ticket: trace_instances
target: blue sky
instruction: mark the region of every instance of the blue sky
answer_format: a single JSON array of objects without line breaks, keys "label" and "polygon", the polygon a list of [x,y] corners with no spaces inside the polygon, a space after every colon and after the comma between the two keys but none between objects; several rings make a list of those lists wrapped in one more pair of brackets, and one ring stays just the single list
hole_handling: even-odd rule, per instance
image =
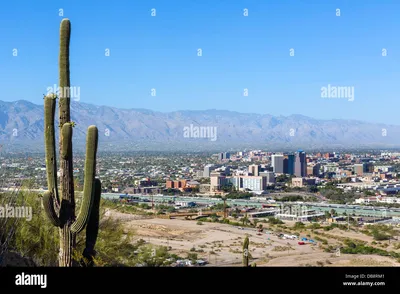
[{"label": "blue sky", "polygon": [[[59,25],[63,17],[70,18],[72,27],[71,46],[71,86],[80,87],[81,102],[125,108],[143,108],[161,111],[218,109],[279,115],[300,114],[322,119],[341,118],[396,124],[400,124],[398,112],[399,107],[397,86],[400,80],[400,21],[399,16],[400,0],[335,1],[331,0],[169,0],[117,0],[113,1],[73,0],[66,1],[48,0],[2,2],[0,13],[0,100],[11,101],[22,99],[41,104],[43,95],[48,87],[58,83],[58,65]],[[354,87],[354,100],[321,98],[321,87],[329,85]],[[196,56],[199,48],[203,50],[203,57]],[[156,8],[156,17],[151,16],[151,8]],[[151,96],[151,88],[156,88],[156,96]],[[242,94],[245,88],[249,90],[247,98]],[[249,14],[246,18],[242,12],[246,7]],[[382,48],[387,49],[387,56],[382,56]],[[106,48],[110,48],[110,56],[105,56]],[[13,57],[13,49],[18,49],[18,55]],[[294,48],[294,56],[290,56],[290,48]],[[63,9],[63,16],[59,16],[59,9]],[[335,16],[339,7],[341,16]]]}]

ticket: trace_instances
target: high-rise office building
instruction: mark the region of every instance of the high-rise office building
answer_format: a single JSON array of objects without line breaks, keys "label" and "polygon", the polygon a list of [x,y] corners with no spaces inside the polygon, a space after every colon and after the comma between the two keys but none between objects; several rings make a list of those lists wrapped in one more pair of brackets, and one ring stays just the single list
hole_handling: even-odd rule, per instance
[{"label": "high-rise office building", "polygon": [[259,175],[263,177],[266,177],[266,184],[269,185],[275,184],[276,180],[275,181],[275,176],[274,172],[268,171],[263,171],[265,172],[260,172]]},{"label": "high-rise office building", "polygon": [[248,169],[248,172],[252,174],[254,176],[259,176],[260,170],[260,165],[250,165]]},{"label": "high-rise office building", "polygon": [[363,162],[365,163],[354,164],[354,173],[361,176],[362,175],[365,173],[372,173],[374,171],[374,167],[373,163],[369,162]]},{"label": "high-rise office building", "polygon": [[288,168],[287,173],[291,175],[294,175],[295,158],[295,155],[293,154],[289,154],[288,157]]},{"label": "high-rise office building", "polygon": [[354,173],[359,176],[362,176],[364,172],[364,166],[361,162],[361,164],[354,164],[353,169],[354,167]]},{"label": "high-rise office building", "polygon": [[210,176],[210,191],[218,191],[225,185],[226,179],[225,181],[226,177],[225,174],[216,172],[212,172]]},{"label": "high-rise office building", "polygon": [[364,173],[372,173],[374,170],[374,166],[372,162],[366,162],[368,163],[364,163],[363,170]]},{"label": "high-rise office building", "polygon": [[271,156],[271,165],[273,168],[273,172],[278,173],[284,173],[284,156],[281,154],[274,154],[272,155]]},{"label": "high-rise office building", "polygon": [[319,174],[320,168],[320,164],[318,163],[316,164],[311,164],[307,166],[307,176],[318,176]]},{"label": "high-rise office building", "polygon": [[210,173],[217,168],[216,167],[216,166],[211,164],[207,164],[204,168],[203,175],[203,177],[210,177]]},{"label": "high-rise office building", "polygon": [[295,155],[293,154],[289,154],[284,156],[284,172],[285,174],[294,175],[294,169],[295,159]]},{"label": "high-rise office building", "polygon": [[230,159],[230,153],[228,152],[220,152],[222,153],[218,153],[218,160],[221,161],[225,160]]},{"label": "high-rise office building", "polygon": [[294,171],[294,175],[297,177],[305,177],[307,172],[306,155],[307,154],[303,151],[302,150],[298,150],[295,155]]}]

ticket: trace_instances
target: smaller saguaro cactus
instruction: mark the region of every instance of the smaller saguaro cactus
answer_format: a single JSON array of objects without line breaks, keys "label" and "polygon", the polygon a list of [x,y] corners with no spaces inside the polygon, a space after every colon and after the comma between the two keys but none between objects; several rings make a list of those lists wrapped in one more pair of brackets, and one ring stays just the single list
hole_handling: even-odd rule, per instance
[{"label": "smaller saguaro cactus", "polygon": [[249,265],[249,249],[248,251],[249,243],[249,239],[247,235],[243,243],[243,265],[244,267],[248,267]]}]

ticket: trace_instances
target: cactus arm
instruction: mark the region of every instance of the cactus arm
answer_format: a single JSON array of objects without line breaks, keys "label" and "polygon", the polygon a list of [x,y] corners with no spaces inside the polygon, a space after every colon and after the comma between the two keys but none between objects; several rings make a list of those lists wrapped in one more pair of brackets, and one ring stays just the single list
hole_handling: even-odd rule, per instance
[{"label": "cactus arm", "polygon": [[69,186],[72,175],[72,137],[73,133],[71,124],[65,123],[61,129],[60,138],[60,142],[62,142],[60,153],[60,157],[61,175],[60,179],[61,185],[61,191],[62,195],[60,212],[59,216],[60,220],[63,224],[67,223],[72,222],[73,216],[71,216],[74,212],[75,201],[73,191]]},{"label": "cactus arm", "polygon": [[92,209],[86,229],[86,248],[92,250],[93,250],[95,245],[98,233],[99,225],[100,211],[99,211],[101,196],[101,183],[100,179],[95,179],[94,190],[94,196]]},{"label": "cactus arm", "polygon": [[62,128],[61,136],[62,138],[61,155],[62,159],[67,160],[70,153],[71,150],[72,152],[72,128],[71,124],[67,123],[65,123]]},{"label": "cactus arm", "polygon": [[86,228],[86,239],[85,248],[82,256],[86,259],[85,266],[90,267],[94,266],[93,260],[96,253],[94,249],[96,242],[98,234],[99,226],[100,213],[99,209],[101,198],[101,182],[99,179],[95,179],[94,188],[94,196],[92,208]]},{"label": "cactus arm", "polygon": [[60,227],[61,225],[60,219],[58,217],[56,213],[56,211],[54,207],[54,196],[52,192],[48,191],[46,191],[43,196],[43,204],[46,215],[52,224],[57,227]]},{"label": "cactus arm", "polygon": [[57,176],[57,170],[56,147],[55,138],[54,119],[55,115],[56,99],[54,99],[55,94],[51,94],[45,97],[44,106],[44,110],[45,118],[44,116],[45,134],[45,141],[46,165],[47,179],[48,189],[52,194],[52,198],[54,198],[56,202],[57,207],[61,206],[60,205],[60,201],[58,193]]},{"label": "cactus arm", "polygon": [[86,154],[84,170],[84,188],[82,202],[81,206],[80,211],[75,221],[71,227],[71,231],[76,234],[82,231],[86,225],[89,219],[95,196],[94,192],[95,184],[96,160],[97,147],[98,143],[98,130],[96,126],[89,126],[87,135],[86,150]]}]

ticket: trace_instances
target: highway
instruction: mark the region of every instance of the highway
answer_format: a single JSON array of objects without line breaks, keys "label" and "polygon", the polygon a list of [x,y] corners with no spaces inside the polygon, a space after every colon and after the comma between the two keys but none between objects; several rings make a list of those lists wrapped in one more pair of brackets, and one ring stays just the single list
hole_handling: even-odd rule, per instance
[{"label": "highway", "polygon": [[[317,211],[330,211],[333,209],[339,213],[345,212],[349,214],[354,214],[361,216],[377,216],[379,217],[385,215],[389,217],[391,216],[400,217],[400,208],[395,208],[387,209],[380,207],[367,207],[359,205],[324,204],[323,203],[307,202],[300,203],[276,202],[273,204],[282,205],[301,205],[306,206],[310,209],[314,209]],[[186,201],[207,204],[212,204],[223,203],[224,200],[206,197],[195,197],[161,196],[153,196],[154,203],[166,203],[169,201]],[[234,205],[261,208],[263,204],[267,204],[267,201],[255,200],[237,200],[227,199],[226,203],[231,206]],[[103,193],[102,197],[106,199],[118,199],[120,194],[121,193]],[[140,198],[151,199],[151,195],[132,195]]]},{"label": "highway", "polygon": [[[272,204],[283,205],[302,205],[314,210],[323,212],[324,211],[330,211],[333,209],[340,214],[344,212],[351,214],[355,213],[355,215],[362,216],[377,216],[379,217],[385,215],[389,217],[393,216],[396,217],[400,217],[400,208],[396,208],[386,209],[381,207],[377,207],[357,205],[326,204],[323,203],[307,202],[298,203],[294,202],[291,203],[286,202],[275,202]],[[168,196],[154,195],[153,199],[155,203],[166,203],[169,201],[185,201],[206,204],[212,204],[223,203],[223,200],[209,197]],[[227,199],[227,204],[231,206],[235,205],[242,206],[261,208],[263,204],[267,204],[267,201],[255,200],[247,200],[239,199],[237,200]],[[120,193],[102,193],[102,197],[105,199],[119,199]],[[146,195],[128,194],[130,195],[144,199],[151,200],[152,195]],[[38,189],[29,189],[33,192],[43,193],[46,190]],[[0,188],[0,190],[7,191],[7,188]],[[10,192],[16,189],[9,189]],[[142,202],[146,204],[146,201]]]}]

